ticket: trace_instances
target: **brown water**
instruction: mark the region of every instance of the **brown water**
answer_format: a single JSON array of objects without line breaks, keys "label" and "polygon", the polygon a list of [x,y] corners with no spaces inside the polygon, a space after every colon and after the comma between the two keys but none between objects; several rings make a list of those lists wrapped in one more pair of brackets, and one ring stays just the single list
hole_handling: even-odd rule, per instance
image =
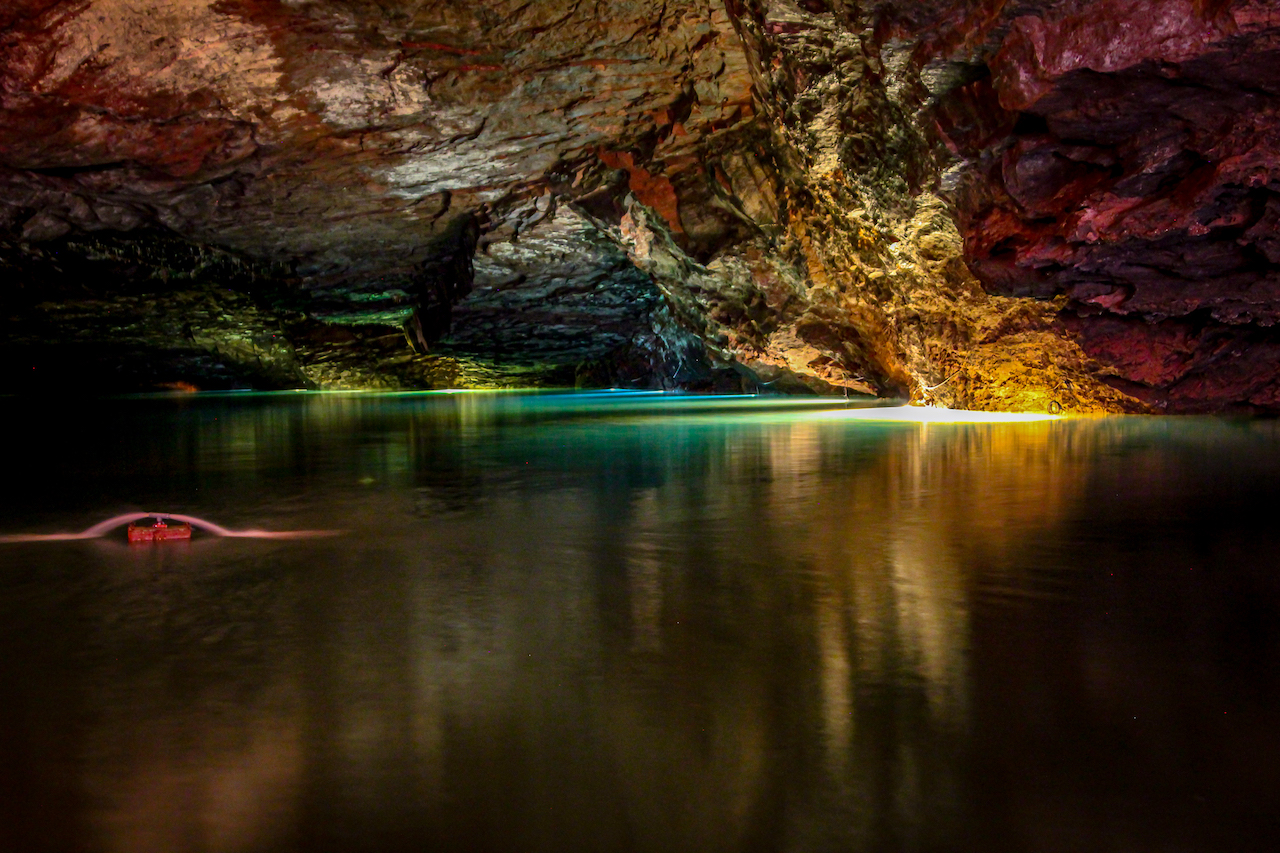
[{"label": "brown water", "polygon": [[845,420],[818,406],[636,395],[440,395],[203,397],[65,403],[0,401],[10,462],[0,503],[0,534],[78,531],[114,514],[154,510],[188,513],[234,529],[346,529],[340,538],[290,541],[215,538],[131,548],[123,538],[0,545],[0,851],[529,851],[1269,851],[1280,846],[1280,426],[1270,421],[1122,419],[946,426]]}]

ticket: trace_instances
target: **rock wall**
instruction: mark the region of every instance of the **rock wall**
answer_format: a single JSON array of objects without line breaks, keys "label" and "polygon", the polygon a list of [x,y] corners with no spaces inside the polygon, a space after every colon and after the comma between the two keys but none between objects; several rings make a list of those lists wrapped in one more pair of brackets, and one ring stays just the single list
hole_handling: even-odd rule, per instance
[{"label": "rock wall", "polygon": [[23,388],[99,355],[89,387],[423,387],[566,383],[892,395],[941,405],[1020,410],[1129,411],[1280,407],[1277,367],[1273,169],[1280,14],[1270,2],[1117,0],[846,2],[839,0],[626,0],[622,2],[395,0],[14,0],[0,9],[0,250],[4,377]]},{"label": "rock wall", "polygon": [[882,35],[873,10],[815,1],[799,4],[780,2],[741,3],[739,25],[752,57],[786,192],[786,235],[781,249],[803,273],[805,306],[788,330],[849,372],[873,378],[875,390],[937,405],[1014,410],[1114,411],[1135,408],[1134,403],[1096,379],[1080,347],[1059,328],[1053,304],[989,294],[967,268],[952,206],[942,195],[942,173],[950,163],[931,128],[932,101],[921,79],[920,44]]},{"label": "rock wall", "polygon": [[954,91],[941,111],[944,135],[968,166],[955,197],[971,265],[992,292],[1061,301],[1061,321],[1113,385],[1161,410],[1215,410],[1240,405],[1273,410],[1280,399],[1278,342],[1273,331],[1280,279],[1275,241],[1277,182],[1280,10],[1273,3],[1104,0],[1087,4],[1059,4],[1041,15],[1015,17],[984,52],[990,76]]}]

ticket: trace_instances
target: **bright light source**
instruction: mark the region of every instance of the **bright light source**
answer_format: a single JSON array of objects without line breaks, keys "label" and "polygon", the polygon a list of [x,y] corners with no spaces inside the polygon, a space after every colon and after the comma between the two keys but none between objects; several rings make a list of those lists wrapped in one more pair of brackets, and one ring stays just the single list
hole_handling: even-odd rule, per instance
[{"label": "bright light source", "polygon": [[900,406],[896,407],[877,407],[853,408],[821,413],[819,417],[884,421],[939,423],[1035,422],[1061,419],[1059,415],[1036,413],[1017,413],[973,411],[920,406]]}]

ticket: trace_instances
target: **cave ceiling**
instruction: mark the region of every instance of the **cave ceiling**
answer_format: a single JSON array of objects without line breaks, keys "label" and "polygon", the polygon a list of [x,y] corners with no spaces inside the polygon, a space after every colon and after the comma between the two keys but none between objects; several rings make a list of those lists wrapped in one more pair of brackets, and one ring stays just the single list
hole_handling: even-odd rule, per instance
[{"label": "cave ceiling", "polygon": [[1221,0],[923,0],[897,3],[757,0],[500,1],[496,0],[9,0],[0,7],[0,367],[10,387],[35,390],[71,379],[92,390],[243,387],[406,388],[568,385],[872,393],[982,408],[1118,411],[1280,409],[1280,3]]}]

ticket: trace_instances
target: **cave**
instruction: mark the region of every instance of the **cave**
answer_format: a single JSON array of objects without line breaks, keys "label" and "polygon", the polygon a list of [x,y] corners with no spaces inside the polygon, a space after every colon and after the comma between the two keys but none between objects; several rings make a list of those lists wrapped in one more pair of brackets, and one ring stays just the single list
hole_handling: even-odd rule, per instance
[{"label": "cave", "polygon": [[70,384],[93,393],[178,389],[610,387],[722,392],[877,395],[948,407],[1018,411],[1118,412],[1274,411],[1277,313],[1276,14],[1268,2],[887,2],[507,3],[197,0],[148,5],[115,0],[15,0],[0,10],[0,261],[4,271],[4,387],[33,394]]},{"label": "cave", "polygon": [[1019,853],[1280,850],[1280,304],[1280,0],[0,0],[0,669],[0,851],[7,853],[715,853]]}]

